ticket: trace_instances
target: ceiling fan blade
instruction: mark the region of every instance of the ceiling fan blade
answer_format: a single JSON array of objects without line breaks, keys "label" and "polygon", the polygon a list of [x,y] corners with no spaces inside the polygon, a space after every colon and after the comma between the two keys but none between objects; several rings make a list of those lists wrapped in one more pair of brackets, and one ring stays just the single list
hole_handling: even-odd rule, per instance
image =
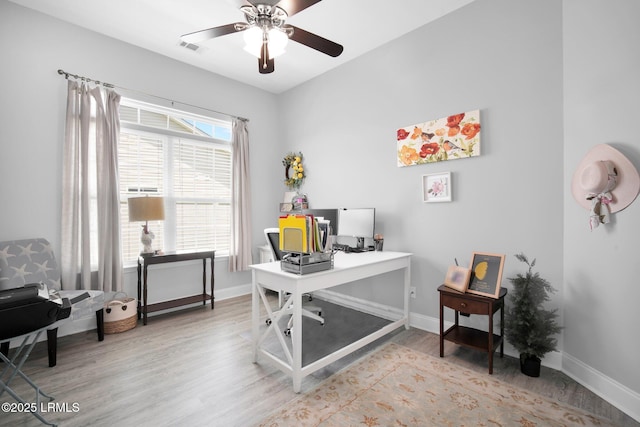
[{"label": "ceiling fan blade", "polygon": [[259,64],[259,72],[262,74],[268,74],[273,72],[275,68],[274,65],[274,59],[269,57],[268,44],[264,41],[261,51],[261,55],[258,60]]},{"label": "ceiling fan blade", "polygon": [[315,4],[320,2],[322,0],[280,0],[276,5],[286,11],[289,17],[290,17],[299,12]]},{"label": "ceiling fan blade", "polygon": [[239,31],[243,31],[236,28],[246,27],[246,23],[233,23],[225,25],[211,28],[191,33],[186,34],[181,36],[181,40],[187,43],[194,43],[194,44],[217,37],[225,35]]},{"label": "ceiling fan blade", "polygon": [[333,57],[339,56],[343,51],[343,46],[317,35],[294,26],[288,25],[287,27],[293,28],[293,33],[290,37],[290,39],[307,46]]}]

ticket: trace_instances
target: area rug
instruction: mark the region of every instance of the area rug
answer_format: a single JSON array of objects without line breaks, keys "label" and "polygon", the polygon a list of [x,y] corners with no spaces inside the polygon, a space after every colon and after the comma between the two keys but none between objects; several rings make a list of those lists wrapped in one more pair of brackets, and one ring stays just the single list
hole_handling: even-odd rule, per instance
[{"label": "area rug", "polygon": [[491,426],[519,426],[523,427],[544,426],[613,426],[610,422],[581,410],[494,379],[490,375],[471,371],[394,343],[389,343],[327,379],[313,390],[303,394],[274,412],[258,425],[267,427],[290,426]]}]

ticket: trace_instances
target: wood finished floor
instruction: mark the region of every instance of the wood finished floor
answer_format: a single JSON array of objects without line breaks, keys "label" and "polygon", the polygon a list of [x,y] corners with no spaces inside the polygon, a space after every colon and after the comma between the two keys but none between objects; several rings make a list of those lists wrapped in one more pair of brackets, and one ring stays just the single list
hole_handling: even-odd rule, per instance
[{"label": "wood finished floor", "polygon": [[[94,331],[59,338],[58,347],[58,365],[52,369],[47,366],[46,344],[39,342],[23,369],[44,391],[56,397],[57,404],[80,405],[77,412],[52,412],[44,414],[47,419],[63,426],[249,426],[256,423],[273,410],[296,398],[290,378],[264,360],[256,365],[251,362],[251,348],[247,333],[250,329],[251,302],[249,295],[216,303],[215,310],[199,307],[150,318],[147,326],[140,326],[121,334],[107,335],[104,342],[98,342]],[[639,427],[638,423],[562,373],[545,367],[538,379],[520,374],[518,360],[506,356],[502,359],[495,357],[493,377],[610,419],[617,425]],[[412,328],[408,331],[400,330],[380,341],[389,340],[436,357],[440,356],[438,335]],[[445,354],[447,361],[487,374],[487,355],[446,343]],[[354,356],[337,362],[303,380],[302,391],[307,391],[374,347],[367,347]],[[31,414],[4,413],[0,414],[0,426],[42,426]],[[36,394],[18,377],[11,386],[30,403]],[[16,402],[5,392],[0,398],[0,402]]]}]

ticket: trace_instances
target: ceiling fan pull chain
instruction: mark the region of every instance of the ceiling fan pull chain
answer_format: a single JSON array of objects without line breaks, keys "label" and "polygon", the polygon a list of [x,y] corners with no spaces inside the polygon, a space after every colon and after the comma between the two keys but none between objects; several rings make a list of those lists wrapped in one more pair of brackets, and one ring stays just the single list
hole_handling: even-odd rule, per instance
[{"label": "ceiling fan pull chain", "polygon": [[267,69],[268,65],[269,56],[268,43],[268,36],[267,32],[263,32],[262,56],[263,69]]}]

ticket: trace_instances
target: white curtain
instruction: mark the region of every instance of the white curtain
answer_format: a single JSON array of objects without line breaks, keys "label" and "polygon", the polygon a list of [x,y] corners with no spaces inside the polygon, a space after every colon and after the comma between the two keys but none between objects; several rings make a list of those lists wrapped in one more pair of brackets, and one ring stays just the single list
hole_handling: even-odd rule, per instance
[{"label": "white curtain", "polygon": [[251,214],[251,200],[249,154],[249,139],[246,121],[241,119],[233,119],[233,148],[232,181],[231,222],[231,236],[229,260],[229,272],[247,270],[252,261]]},{"label": "white curtain", "polygon": [[119,214],[120,207],[117,168],[117,146],[120,128],[118,111],[120,96],[112,90],[105,90],[107,100],[103,100],[102,90],[98,87],[91,89],[84,83],[68,81],[68,90],[65,135],[63,157],[62,232],[60,261],[62,273],[62,285],[64,289],[92,289],[91,272],[97,270],[97,289],[107,292],[122,290],[122,265]]}]

